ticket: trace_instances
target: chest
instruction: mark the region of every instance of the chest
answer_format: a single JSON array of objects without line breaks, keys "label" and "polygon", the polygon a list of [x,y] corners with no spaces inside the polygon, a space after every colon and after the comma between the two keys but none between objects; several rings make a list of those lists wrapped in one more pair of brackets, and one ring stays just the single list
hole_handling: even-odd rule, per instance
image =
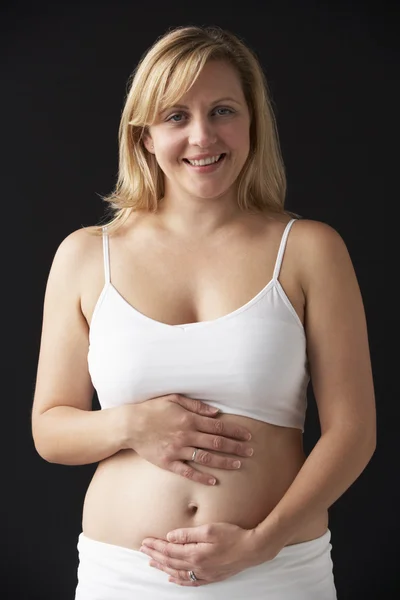
[{"label": "chest", "polygon": [[[248,303],[264,289],[272,279],[281,236],[252,235],[218,244],[203,244],[200,251],[194,244],[168,244],[161,240],[150,242],[147,238],[138,236],[136,243],[129,247],[129,251],[117,240],[110,238],[109,245],[110,273],[111,283],[125,301],[139,312],[156,321],[170,325],[175,325],[215,320],[231,313]],[[304,323],[304,296],[295,271],[296,262],[287,250],[279,276],[279,281],[300,321]],[[87,287],[84,299],[85,316],[90,323],[96,303],[104,283],[103,271],[98,266],[96,281]]]}]

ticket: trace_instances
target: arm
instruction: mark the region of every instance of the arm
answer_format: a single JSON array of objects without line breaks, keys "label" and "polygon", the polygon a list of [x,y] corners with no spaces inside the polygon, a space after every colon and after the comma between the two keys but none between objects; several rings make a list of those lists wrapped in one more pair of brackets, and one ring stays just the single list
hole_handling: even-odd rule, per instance
[{"label": "arm", "polygon": [[42,332],[32,413],[32,434],[36,450],[46,461],[71,465],[87,464],[99,461],[122,449],[123,439],[122,425],[119,408],[92,412],[93,389],[87,367],[88,337],[88,325],[81,311],[80,290],[84,261],[83,257],[89,253],[87,247],[90,237],[85,230],[78,230],[67,237],[60,245],[54,257],[47,283],[44,302]]},{"label": "arm", "polygon": [[255,537],[258,549],[261,555],[271,535],[280,540],[279,547],[288,544],[299,529],[309,522],[319,510],[328,508],[346,491],[365,469],[375,450],[376,444],[376,410],[365,313],[357,279],[346,247],[340,235],[328,225],[318,222],[304,221],[297,232],[302,283],[306,301],[305,325],[312,384],[317,405],[321,429],[321,436],[290,487],[275,508],[257,528]]}]

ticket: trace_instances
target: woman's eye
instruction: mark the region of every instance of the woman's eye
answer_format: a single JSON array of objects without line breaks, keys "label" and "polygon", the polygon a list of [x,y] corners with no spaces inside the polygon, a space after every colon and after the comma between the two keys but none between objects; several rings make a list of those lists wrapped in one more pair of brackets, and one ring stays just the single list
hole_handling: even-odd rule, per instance
[{"label": "woman's eye", "polygon": [[177,122],[181,122],[179,121],[173,121],[174,118],[177,117],[181,116],[181,114],[175,114],[173,115],[167,119],[167,123],[169,121]]},{"label": "woman's eye", "polygon": [[[175,120],[176,117],[181,117],[185,114],[183,113],[176,113],[172,115],[167,119],[167,122],[179,123],[183,122],[180,120]],[[233,110],[226,108],[221,107],[214,110],[213,112],[220,111],[228,111],[228,113],[233,114]],[[220,115],[223,116],[225,115]]]},{"label": "woman's eye", "polygon": [[231,109],[227,108],[219,108],[215,110],[228,111],[229,113],[233,113],[233,111]]}]

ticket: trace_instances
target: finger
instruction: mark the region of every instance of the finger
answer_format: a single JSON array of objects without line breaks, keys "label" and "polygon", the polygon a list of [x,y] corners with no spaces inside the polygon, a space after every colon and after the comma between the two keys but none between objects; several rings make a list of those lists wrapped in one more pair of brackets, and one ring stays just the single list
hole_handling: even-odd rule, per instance
[{"label": "finger", "polygon": [[216,416],[219,412],[219,410],[214,408],[207,404],[197,399],[188,398],[188,397],[177,394],[172,394],[169,398],[171,402],[175,402],[184,408],[190,411],[204,416],[211,417]]},{"label": "finger", "polygon": [[[190,436],[190,443],[193,448],[207,449],[212,450],[215,452],[222,452],[228,454],[232,454],[247,457],[254,455],[254,448],[248,443],[231,440],[221,435],[208,435],[196,433],[191,435]],[[185,455],[185,460],[189,460],[190,458]],[[209,461],[209,458],[204,459]],[[196,455],[196,462],[198,462]]]},{"label": "finger", "polygon": [[[168,549],[168,553],[173,552],[172,556],[177,556],[175,553],[179,547],[186,549],[185,556],[190,556],[192,560],[193,558],[190,552],[198,552],[200,548],[199,544],[203,545],[211,543],[215,541],[219,527],[218,525],[211,523],[207,523],[199,526],[175,529],[168,532],[167,537],[168,542],[164,542],[163,540],[151,539],[151,546],[160,549],[164,548],[166,543],[170,542]],[[146,539],[142,542],[147,544]]]},{"label": "finger", "polygon": [[191,467],[187,463],[180,461],[174,461],[170,463],[169,470],[178,475],[185,477],[185,478],[202,484],[209,485],[214,485],[218,482],[215,477],[209,474],[201,472]]},{"label": "finger", "polygon": [[184,579],[180,579],[170,576],[168,580],[169,582],[174,583],[181,586],[192,587],[197,587],[217,582],[222,581],[228,578],[228,576],[216,576],[211,579],[198,579],[198,581],[194,582],[188,576]]},{"label": "finger", "polygon": [[189,571],[180,571],[167,568],[162,565],[155,562],[149,562],[150,566],[158,569],[170,575],[169,582],[182,586],[198,587],[207,583],[209,583],[204,580],[192,581],[189,575]]},{"label": "finger", "polygon": [[207,433],[214,434],[235,440],[249,441],[252,437],[250,432],[246,429],[233,423],[228,423],[218,419],[197,418],[196,423],[198,430]]},{"label": "finger", "polygon": [[[159,553],[159,555],[165,559],[177,560],[183,563],[191,570],[195,558],[196,552],[199,553],[199,544],[195,543],[188,543],[186,544],[169,542],[158,538],[145,538],[142,542],[140,550],[149,555],[153,556],[153,551]],[[178,538],[181,530],[176,530]],[[190,561],[190,565],[186,565],[187,561]],[[203,532],[200,533],[204,536]]]},{"label": "finger", "polygon": [[170,556],[151,548],[146,547],[142,547],[140,551],[150,557],[150,558],[164,567],[171,569],[184,571],[188,571],[192,568],[192,564],[186,560],[174,558]]},{"label": "finger", "polygon": [[188,454],[185,460],[194,464],[199,464],[214,468],[225,469],[229,469],[236,470],[240,468],[242,463],[238,459],[229,457],[225,457],[209,452],[206,450],[198,448],[193,462],[192,457],[195,448],[186,448],[184,452]]}]

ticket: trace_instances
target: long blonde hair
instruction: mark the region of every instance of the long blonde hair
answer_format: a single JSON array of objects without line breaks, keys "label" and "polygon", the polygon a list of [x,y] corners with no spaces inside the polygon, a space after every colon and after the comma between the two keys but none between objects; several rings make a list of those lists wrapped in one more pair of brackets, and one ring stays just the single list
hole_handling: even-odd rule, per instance
[{"label": "long blonde hair", "polygon": [[164,183],[163,174],[154,155],[146,150],[142,139],[148,127],[152,125],[160,112],[177,103],[195,82],[208,60],[225,60],[235,68],[239,76],[250,114],[250,152],[238,179],[238,205],[243,211],[258,212],[270,212],[296,215],[284,209],[287,184],[275,119],[265,76],[255,53],[234,34],[215,26],[181,26],[171,30],[162,36],[144,53],[128,81],[128,89],[119,127],[119,166],[117,182],[113,193],[102,197],[109,206],[112,216],[108,223],[108,230],[112,231],[122,224],[133,211],[157,212],[158,204],[164,194]]}]

